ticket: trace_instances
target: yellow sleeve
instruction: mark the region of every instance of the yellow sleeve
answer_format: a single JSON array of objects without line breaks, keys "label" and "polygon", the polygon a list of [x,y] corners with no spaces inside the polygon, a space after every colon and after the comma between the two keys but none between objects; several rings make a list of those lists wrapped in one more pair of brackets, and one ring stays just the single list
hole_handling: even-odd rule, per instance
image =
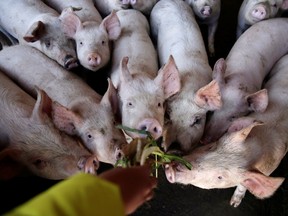
[{"label": "yellow sleeve", "polygon": [[46,191],[38,195],[22,205],[5,214],[7,216],[94,216],[124,216],[124,209],[121,197],[120,190],[118,186],[95,176],[88,174],[80,173],[55,185]]}]

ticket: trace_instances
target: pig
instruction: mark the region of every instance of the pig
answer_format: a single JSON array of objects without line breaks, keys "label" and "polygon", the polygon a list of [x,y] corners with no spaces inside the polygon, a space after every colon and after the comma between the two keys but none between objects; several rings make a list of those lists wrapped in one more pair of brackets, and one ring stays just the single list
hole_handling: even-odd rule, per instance
[{"label": "pig", "polygon": [[[57,180],[66,178],[79,172],[83,171],[91,173],[95,173],[96,168],[94,163],[95,157],[76,139],[58,130],[55,126],[51,118],[51,111],[56,103],[52,101],[43,90],[36,88],[37,94],[37,101],[20,88],[0,70],[0,110],[1,114],[0,123],[0,159],[9,157],[25,166],[30,170],[32,174],[45,178]],[[7,171],[12,163],[6,163],[1,168]]]},{"label": "pig", "polygon": [[244,0],[242,3],[238,13],[237,33],[236,34],[237,38],[239,38],[241,34],[254,24],[260,21],[272,18],[279,16],[279,12],[282,10],[287,10],[288,8],[288,0]]},{"label": "pig", "polygon": [[84,0],[80,1],[76,0],[44,0],[44,2],[62,14],[60,17],[63,31],[67,34],[67,36],[75,40],[76,44],[77,57],[78,57],[80,64],[91,71],[97,71],[101,68],[107,65],[110,59],[110,43],[119,37],[121,30],[120,22],[115,12],[113,12],[103,20],[100,14],[95,7],[92,0]]},{"label": "pig", "polygon": [[160,64],[163,65],[168,61],[170,54],[174,57],[176,65],[180,73],[181,85],[181,89],[179,93],[171,98],[167,102],[167,124],[165,124],[165,130],[163,148],[167,151],[173,142],[179,142],[181,152],[189,152],[197,145],[203,133],[206,119],[206,112],[221,108],[221,97],[218,83],[212,79],[212,69],[209,64],[204,42],[198,25],[195,19],[194,13],[189,5],[181,0],[165,0],[157,3],[152,10],[150,17],[150,22],[152,30],[152,35],[156,42]]},{"label": "pig", "polygon": [[246,115],[250,112],[264,112],[268,103],[267,90],[262,88],[262,84],[264,79],[275,63],[279,59],[288,52],[288,19],[284,18],[275,18],[262,21],[255,24],[245,31],[232,47],[226,59],[219,59],[215,64],[213,74],[214,78],[219,81],[223,104],[221,109],[214,111],[206,123],[205,131],[202,140],[203,144],[215,141],[225,133],[234,119]]},{"label": "pig", "polygon": [[40,88],[44,89],[51,98],[58,102],[53,108],[54,123],[60,130],[65,132],[70,135],[74,135],[80,137],[84,144],[91,152],[97,156],[98,161],[114,165],[123,155],[121,148],[126,142],[125,137],[122,131],[116,128],[116,120],[113,115],[117,112],[118,100],[115,88],[109,80],[109,86],[103,97],[97,93],[86,83],[78,76],[66,70],[55,62],[34,48],[23,45],[16,45],[3,49],[0,53],[0,68],[24,89],[35,97],[34,85],[36,85]]},{"label": "pig", "polygon": [[[120,101],[120,109],[122,125],[135,129],[148,131],[155,140],[162,136],[164,120],[164,104],[165,100],[178,92],[180,88],[180,81],[178,72],[172,57],[170,62],[158,71],[158,61],[157,52],[149,35],[150,29],[147,18],[139,11],[132,9],[122,10],[117,12],[122,28],[121,36],[115,41],[112,58],[112,63],[110,75],[112,81],[117,89]],[[127,131],[128,135],[133,138],[147,136]]]},{"label": "pig", "polygon": [[210,57],[214,57],[215,55],[215,49],[214,44],[215,38],[215,34],[217,30],[221,9],[221,0],[196,0],[198,1],[192,0],[185,0],[192,8],[196,16],[198,22],[201,26],[203,24],[208,26],[208,52]]},{"label": "pig", "polygon": [[251,113],[249,116],[237,118],[231,125],[227,133],[222,136],[218,141],[199,147],[184,158],[191,162],[193,169],[190,171],[179,165],[175,164],[167,165],[165,170],[167,179],[172,183],[176,182],[186,184],[191,184],[204,189],[219,188],[237,187],[229,203],[235,207],[240,204],[247,190],[257,197],[261,199],[272,196],[285,178],[279,177],[268,177],[276,169],[287,152],[288,148],[288,139],[287,135],[288,125],[288,116],[287,112],[288,104],[286,99],[288,96],[288,89],[287,85],[288,79],[288,55],[284,55],[274,66],[268,76],[268,80],[264,86],[268,91],[269,103],[264,113]]},{"label": "pig", "polygon": [[54,10],[46,5],[42,2],[37,0],[24,0],[18,1],[8,0],[6,1],[0,1],[0,25],[10,34],[18,40],[20,44],[26,44],[36,48],[41,51],[67,69],[71,69],[78,66],[75,48],[73,41],[67,38],[61,28],[61,22],[59,18],[60,15]]},{"label": "pig", "polygon": [[130,5],[130,0],[93,0],[94,4],[96,8],[102,16],[103,17],[105,17],[109,15],[113,10],[116,11],[126,9],[128,9]]}]

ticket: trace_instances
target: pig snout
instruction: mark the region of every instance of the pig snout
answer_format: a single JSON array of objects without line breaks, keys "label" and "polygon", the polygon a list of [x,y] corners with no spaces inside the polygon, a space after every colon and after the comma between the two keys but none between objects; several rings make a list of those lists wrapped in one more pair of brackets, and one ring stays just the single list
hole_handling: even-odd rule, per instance
[{"label": "pig snout", "polygon": [[78,167],[86,173],[95,174],[96,174],[97,171],[99,167],[99,161],[97,157],[95,156],[91,156],[87,157],[83,157],[79,159],[81,160],[78,161]]},{"label": "pig snout", "polygon": [[78,62],[77,58],[76,58],[71,55],[66,55],[63,60],[64,64],[64,67],[69,70],[78,66]]},{"label": "pig snout", "polygon": [[100,65],[101,61],[101,56],[99,54],[95,53],[90,53],[90,55],[89,53],[87,57],[88,63],[88,65],[92,67],[96,67],[96,66]]},{"label": "pig snout", "polygon": [[258,5],[257,7],[252,10],[252,16],[257,19],[260,20],[266,19],[265,18],[267,13],[265,7],[262,5]]},{"label": "pig snout", "polygon": [[166,164],[165,167],[165,173],[167,180],[171,183],[175,183],[176,179],[175,178],[175,174],[174,167],[177,165],[174,163],[169,163],[171,164]]},{"label": "pig snout", "polygon": [[202,15],[206,16],[210,16],[212,13],[212,8],[209,6],[205,6],[200,10],[202,11],[200,11]]},{"label": "pig snout", "polygon": [[117,147],[115,151],[115,155],[116,161],[122,159],[125,155],[123,151],[118,147]]},{"label": "pig snout", "polygon": [[158,139],[161,135],[162,137],[162,127],[159,122],[155,119],[151,118],[147,118],[143,120],[142,120],[139,124],[137,128],[139,130],[144,130],[150,133],[151,135],[154,139]]}]

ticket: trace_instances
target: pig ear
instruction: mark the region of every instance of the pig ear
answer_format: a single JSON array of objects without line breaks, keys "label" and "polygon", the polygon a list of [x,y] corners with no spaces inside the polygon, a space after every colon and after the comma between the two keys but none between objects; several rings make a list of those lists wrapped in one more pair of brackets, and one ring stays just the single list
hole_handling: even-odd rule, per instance
[{"label": "pig ear", "polygon": [[244,186],[255,196],[261,199],[267,198],[273,195],[276,190],[280,187],[284,180],[284,178],[266,176],[261,173],[257,172],[246,171],[244,174],[244,180],[240,183]]},{"label": "pig ear", "polygon": [[[240,143],[243,143],[251,131],[255,126],[261,125],[263,124],[262,122],[254,121],[253,123],[246,127],[240,130],[233,133],[227,134],[220,138],[221,142],[222,144],[223,142],[223,146],[228,146],[226,147],[235,150],[242,150]],[[235,148],[232,147],[235,146]]]},{"label": "pig ear", "polygon": [[214,80],[213,79],[210,83],[205,86],[201,88],[196,92],[195,99],[194,99],[196,104],[199,106],[208,110],[215,110],[221,108],[222,104],[220,89],[218,83]]},{"label": "pig ear", "polygon": [[73,8],[72,7],[68,7],[63,10],[59,18],[61,22],[61,25],[62,29],[66,35],[72,38],[74,38],[75,35],[77,31],[83,27],[82,23],[79,17],[73,12]]},{"label": "pig ear", "polygon": [[130,75],[130,71],[128,69],[128,65],[129,57],[125,56],[127,57],[123,57],[120,64],[120,78],[121,82],[128,82],[132,80],[133,79],[131,73]]},{"label": "pig ear", "polygon": [[164,98],[166,99],[179,92],[181,88],[181,83],[179,73],[179,71],[175,63],[174,59],[172,55],[170,55],[168,61],[160,70],[157,76],[154,80],[158,87],[159,86],[163,86],[164,92]]},{"label": "pig ear", "polygon": [[221,58],[215,63],[212,75],[213,80],[216,80],[217,81],[219,85],[225,84],[225,78],[224,78],[227,65],[226,67],[226,61],[222,58]]},{"label": "pig ear", "polygon": [[118,17],[115,11],[113,10],[110,15],[107,16],[102,22],[100,26],[106,30],[108,34],[109,39],[112,40],[117,40],[121,33],[121,25]]},{"label": "pig ear", "polygon": [[263,89],[255,93],[251,94],[247,96],[246,97],[246,98],[249,108],[250,111],[260,112],[264,112],[266,109],[268,105],[268,94],[266,89]]},{"label": "pig ear", "polygon": [[34,23],[33,23],[31,27],[30,27],[26,33],[23,38],[26,42],[34,42],[40,39],[42,36],[45,30],[45,24],[43,22],[39,21],[38,21]]},{"label": "pig ear", "polygon": [[111,106],[113,113],[116,114],[118,110],[118,97],[117,92],[110,78],[108,78],[108,88],[101,101],[101,103],[108,104],[110,106]]},{"label": "pig ear", "polygon": [[35,87],[37,94],[37,100],[34,106],[33,112],[32,113],[31,118],[41,122],[43,122],[47,114],[50,118],[51,116],[52,106],[52,102],[51,98],[47,95],[45,91],[42,90],[37,87]]},{"label": "pig ear", "polygon": [[240,118],[239,118],[233,121],[229,127],[227,132],[230,133],[242,130],[243,128],[247,127],[257,121],[254,118],[250,117],[242,117]]},{"label": "pig ear", "polygon": [[8,180],[13,178],[20,174],[24,167],[22,164],[15,160],[15,158],[19,158],[21,151],[19,150],[7,148],[0,152],[0,180]]},{"label": "pig ear", "polygon": [[70,135],[75,135],[77,134],[76,127],[77,124],[80,124],[81,120],[80,116],[79,116],[75,113],[67,108],[58,103],[59,102],[54,101],[52,107],[52,118],[55,125],[58,129]]}]

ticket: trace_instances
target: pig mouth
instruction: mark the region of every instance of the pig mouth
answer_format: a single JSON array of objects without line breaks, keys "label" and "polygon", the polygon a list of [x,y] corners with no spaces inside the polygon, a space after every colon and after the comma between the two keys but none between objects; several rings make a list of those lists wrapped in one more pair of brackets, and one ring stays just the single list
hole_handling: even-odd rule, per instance
[{"label": "pig mouth", "polygon": [[78,168],[86,173],[92,174],[96,174],[98,169],[100,165],[98,158],[96,156],[92,155],[92,156],[85,157],[81,157],[78,162]]},{"label": "pig mouth", "polygon": [[72,57],[73,56],[68,56],[70,57],[65,57],[64,62],[64,67],[69,70],[73,69],[74,68],[79,66],[78,60],[77,59]]}]

